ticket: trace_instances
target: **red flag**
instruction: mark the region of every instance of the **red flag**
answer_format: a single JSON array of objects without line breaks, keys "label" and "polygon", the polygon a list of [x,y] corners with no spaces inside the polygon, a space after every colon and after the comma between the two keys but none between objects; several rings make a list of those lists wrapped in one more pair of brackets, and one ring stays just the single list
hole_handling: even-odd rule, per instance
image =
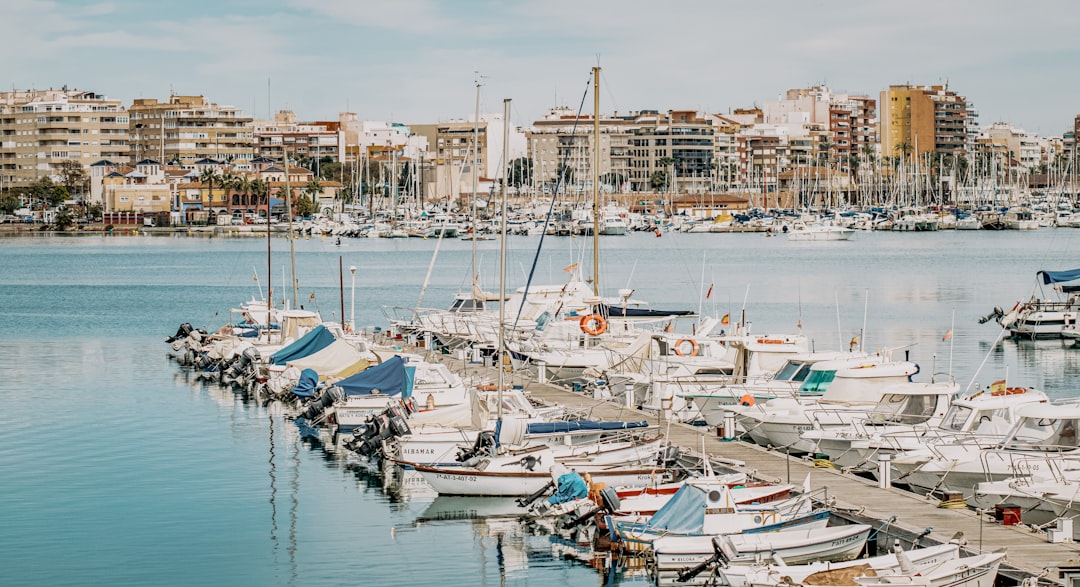
[{"label": "red flag", "polygon": [[943,341],[951,339],[953,336],[953,329],[951,328],[943,335],[942,340]]},{"label": "red flag", "polygon": [[708,299],[710,298],[713,291],[713,284],[710,284],[705,297]]}]

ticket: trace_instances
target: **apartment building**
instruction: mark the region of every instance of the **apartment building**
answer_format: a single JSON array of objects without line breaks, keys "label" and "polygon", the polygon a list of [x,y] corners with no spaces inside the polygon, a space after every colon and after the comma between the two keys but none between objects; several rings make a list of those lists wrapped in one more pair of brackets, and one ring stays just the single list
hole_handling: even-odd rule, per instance
[{"label": "apartment building", "polygon": [[967,156],[969,152],[972,115],[970,119],[966,99],[943,86],[894,85],[881,92],[880,99],[881,118],[880,129],[881,155],[885,157],[903,156],[907,157],[918,156],[934,151],[955,156]]},{"label": "apartment building", "polygon": [[[835,169],[846,172],[851,168],[852,157],[861,156],[864,148],[877,142],[877,117],[876,100],[868,97],[832,92],[826,85],[788,90],[784,99],[765,102],[763,109],[763,123],[769,125],[780,125],[789,127],[787,134],[793,137],[810,134],[825,135],[814,140],[812,158]],[[798,153],[799,157],[793,156],[793,160],[798,160],[804,153]]]},{"label": "apartment building", "polygon": [[[535,121],[526,134],[528,156],[534,161],[533,174],[537,188],[549,193],[554,189],[561,173],[563,183],[559,188],[562,193],[591,193],[594,144],[598,143],[594,134],[594,118],[590,115],[579,115],[568,108],[552,108],[543,119]],[[616,112],[612,115],[600,115],[599,164],[600,188],[605,191],[621,192],[633,175],[632,165],[633,153],[630,141],[636,115],[620,115]]]},{"label": "apartment building", "polygon": [[154,98],[136,99],[129,108],[130,157],[132,161],[152,159],[167,163],[188,166],[201,159],[232,162],[255,158],[253,119],[245,116],[240,109],[209,102],[204,96],[187,96],[173,95],[163,102]]},{"label": "apartment building", "polygon": [[996,122],[983,129],[980,138],[980,144],[988,146],[990,152],[1004,154],[1007,168],[1020,168],[1031,170],[1043,162],[1044,144],[1038,137],[1027,133],[1024,129],[1017,128],[1006,122]]},{"label": "apartment building", "polygon": [[120,160],[128,158],[128,114],[119,100],[111,100],[99,93],[66,88],[39,90],[17,90],[0,93],[0,185],[7,187],[25,185],[43,177],[59,180],[59,168],[63,161],[77,161],[85,167],[103,158]]},{"label": "apartment building", "polygon": [[345,149],[345,136],[338,122],[298,122],[295,112],[288,110],[282,110],[275,114],[273,121],[256,121],[252,123],[256,156],[274,159],[280,161],[287,152],[291,159],[316,169],[321,162],[339,162]]}]

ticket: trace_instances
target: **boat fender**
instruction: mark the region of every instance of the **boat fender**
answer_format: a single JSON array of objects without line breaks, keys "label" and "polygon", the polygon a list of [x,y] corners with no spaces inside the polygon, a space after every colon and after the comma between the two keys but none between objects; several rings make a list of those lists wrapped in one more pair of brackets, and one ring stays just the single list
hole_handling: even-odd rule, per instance
[{"label": "boat fender", "polygon": [[743,395],[740,399],[740,405],[748,407],[755,405],[755,397],[751,394],[748,393]]}]

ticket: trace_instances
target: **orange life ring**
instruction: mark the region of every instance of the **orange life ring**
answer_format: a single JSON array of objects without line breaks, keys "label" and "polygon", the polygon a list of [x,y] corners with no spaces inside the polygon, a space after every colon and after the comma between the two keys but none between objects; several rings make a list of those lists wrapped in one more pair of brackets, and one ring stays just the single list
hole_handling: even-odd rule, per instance
[{"label": "orange life ring", "polygon": [[740,399],[740,405],[749,407],[755,405],[755,399],[753,395],[746,393]]},{"label": "orange life ring", "polygon": [[584,333],[595,336],[603,334],[607,329],[607,322],[605,318],[598,314],[592,314],[582,317],[579,323],[580,328]]},{"label": "orange life ring", "polygon": [[[684,338],[677,341],[673,347],[674,353],[679,356],[686,356],[693,357],[698,355],[699,349],[698,344],[695,340],[688,338]],[[690,350],[688,353],[681,350],[684,343],[690,343]]]}]

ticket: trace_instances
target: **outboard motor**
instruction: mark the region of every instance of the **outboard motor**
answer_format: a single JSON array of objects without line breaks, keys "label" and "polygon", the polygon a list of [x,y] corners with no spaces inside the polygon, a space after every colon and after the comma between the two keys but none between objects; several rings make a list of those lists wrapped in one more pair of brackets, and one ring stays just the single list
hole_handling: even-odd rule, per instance
[{"label": "outboard motor", "polygon": [[1001,319],[1004,317],[1004,313],[1001,307],[995,307],[991,312],[984,316],[979,318],[978,323],[983,324],[987,322],[992,319],[996,319],[996,321],[1000,323]]},{"label": "outboard motor", "polygon": [[620,503],[616,490],[610,487],[606,487],[599,492],[600,503],[597,508],[591,510],[575,519],[570,521],[563,525],[562,530],[568,530],[577,527],[597,514],[603,512],[611,515],[619,509]]},{"label": "outboard motor", "polygon": [[689,581],[698,575],[712,565],[716,565],[722,568],[727,568],[730,560],[723,551],[719,536],[712,538],[714,551],[713,555],[696,566],[684,569],[678,574],[676,581],[682,583]]},{"label": "outboard motor", "polygon": [[657,465],[666,468],[674,468],[678,463],[678,459],[680,455],[680,448],[676,445],[668,445],[662,452],[658,454]]},{"label": "outboard motor", "polygon": [[481,431],[478,435],[471,449],[465,450],[459,450],[456,460],[463,463],[479,456],[489,456],[495,454],[496,442],[494,432],[488,431]]},{"label": "outboard motor", "polygon": [[340,388],[335,386],[327,389],[318,397],[313,400],[300,415],[309,422],[314,422],[316,418],[322,416],[328,408],[338,401],[345,399],[345,392]]},{"label": "outboard motor", "polygon": [[169,343],[186,338],[194,329],[190,323],[185,322],[180,325],[177,331],[173,336],[165,338],[165,342]]}]

